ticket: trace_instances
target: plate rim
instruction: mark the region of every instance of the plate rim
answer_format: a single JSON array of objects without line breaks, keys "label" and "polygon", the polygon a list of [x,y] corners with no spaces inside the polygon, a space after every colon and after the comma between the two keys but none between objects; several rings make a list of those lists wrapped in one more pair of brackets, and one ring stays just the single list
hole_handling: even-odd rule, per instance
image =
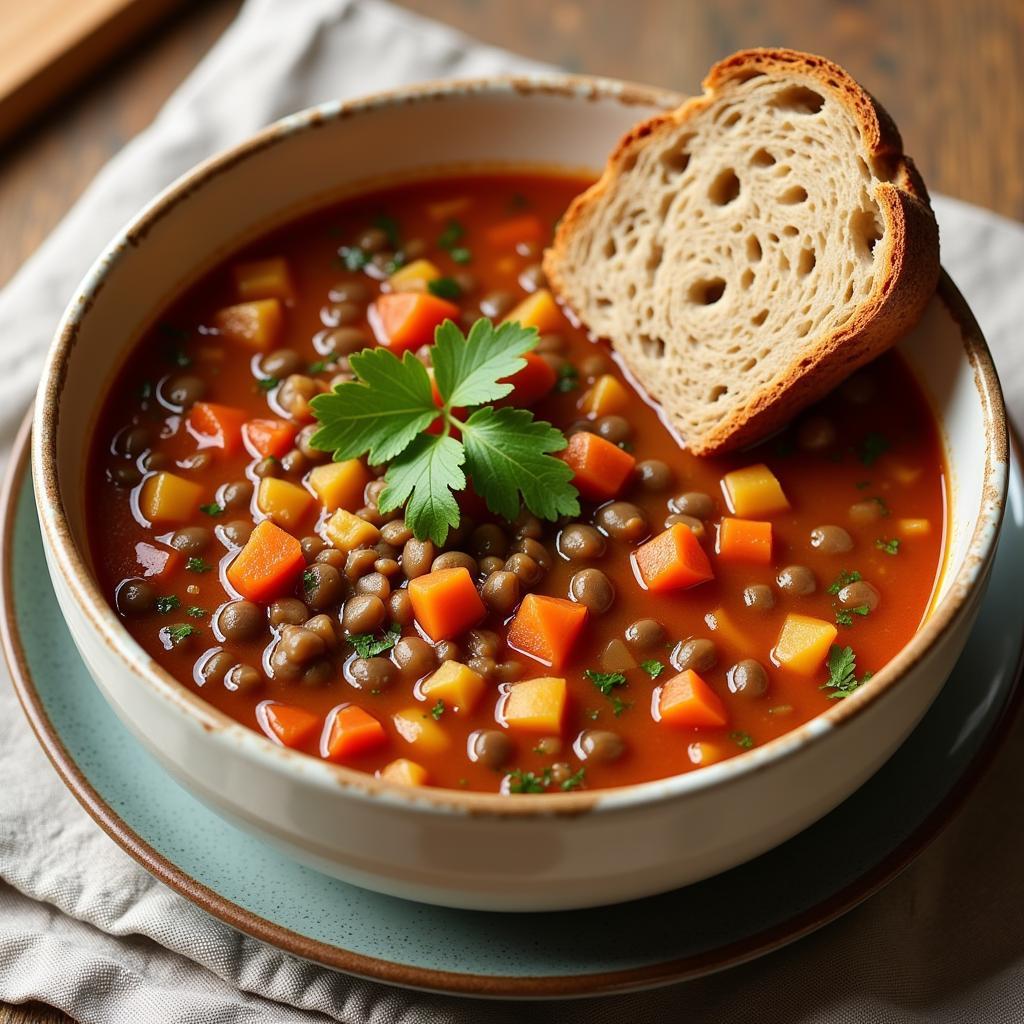
[{"label": "plate rim", "polygon": [[[784,921],[715,950],[620,970],[548,976],[525,975],[512,977],[418,967],[360,953],[304,935],[246,909],[191,876],[143,839],[103,798],[75,762],[45,710],[28,666],[15,616],[11,556],[18,499],[27,476],[33,410],[30,406],[14,441],[0,499],[0,641],[16,695],[39,744],[62,782],[100,828],[125,852],[163,884],[224,923],[277,949],[334,970],[376,982],[443,994],[492,998],[542,999],[609,995],[680,983],[726,970],[781,949],[838,919],[885,887],[943,833],[988,771],[1024,705],[1024,637],[1018,650],[1011,692],[985,743],[943,799],[914,831],[862,875],[826,899]],[[1015,425],[1008,421],[1013,449],[1019,458],[1023,445]]]}]

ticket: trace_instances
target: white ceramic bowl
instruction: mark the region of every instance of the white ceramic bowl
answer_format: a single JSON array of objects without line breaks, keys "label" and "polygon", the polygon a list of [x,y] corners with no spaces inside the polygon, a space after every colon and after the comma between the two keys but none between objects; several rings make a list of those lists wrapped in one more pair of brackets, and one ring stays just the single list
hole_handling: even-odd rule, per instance
[{"label": "white ceramic bowl", "polygon": [[121,718],[180,782],[229,818],[315,867],[360,885],[412,899],[463,907],[515,910],[568,908],[607,903],[664,891],[722,871],[785,840],[837,805],[889,757],[936,697],[964,644],[980,600],[997,537],[1006,486],[1007,440],[1001,394],[988,352],[968,309],[945,279],[921,326],[901,345],[939,415],[951,475],[947,566],[933,612],[911,643],[865,687],[821,716],[780,739],[698,772],[613,790],[517,797],[400,787],[281,748],[227,718],[171,678],[128,636],[97,587],[90,570],[83,504],[86,451],[102,396],[126,353],[165,303],[237,245],[283,220],[364,186],[450,169],[543,168],[596,171],[620,135],[636,121],[679,101],[674,94],[603,80],[559,76],[432,85],[319,108],[293,116],[183,177],[113,240],[72,299],[49,354],[35,411],[32,465],[48,565],[73,636],[98,685]]}]

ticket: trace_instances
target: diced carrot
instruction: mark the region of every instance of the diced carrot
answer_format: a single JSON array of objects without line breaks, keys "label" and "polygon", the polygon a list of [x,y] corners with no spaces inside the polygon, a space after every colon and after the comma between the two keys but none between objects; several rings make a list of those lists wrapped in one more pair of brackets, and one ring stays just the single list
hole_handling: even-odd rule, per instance
[{"label": "diced carrot", "polygon": [[524,214],[519,216],[501,221],[488,228],[485,233],[486,240],[494,247],[513,247],[519,243],[527,242],[540,243],[545,239],[545,229],[539,218],[533,214]]},{"label": "diced carrot", "polygon": [[557,374],[553,367],[540,355],[528,351],[523,357],[527,364],[514,375],[501,381],[512,383],[514,391],[503,401],[516,406],[529,406],[546,396],[554,387],[557,380]]},{"label": "diced carrot", "polygon": [[694,670],[685,670],[667,681],[658,691],[655,704],[657,720],[675,726],[687,728],[723,728],[728,722],[727,712],[721,700],[704,680]]},{"label": "diced carrot", "polygon": [[370,310],[370,322],[379,344],[388,348],[397,355],[433,343],[435,329],[447,319],[457,320],[460,312],[459,307],[430,293],[402,292],[380,296]]},{"label": "diced carrot", "polygon": [[428,774],[426,769],[417,762],[404,758],[399,758],[390,762],[377,772],[378,777],[389,781],[414,786],[425,786],[428,781]]},{"label": "diced carrot", "polygon": [[409,581],[408,590],[415,618],[420,626],[435,643],[455,636],[477,624],[485,616],[486,611],[468,570],[462,567],[433,571]]},{"label": "diced carrot", "polygon": [[588,613],[586,606],[565,599],[533,594],[528,594],[521,603],[508,629],[507,642],[509,646],[552,668],[559,669],[564,665],[587,619]]},{"label": "diced carrot", "polygon": [[305,561],[299,541],[269,520],[264,520],[256,526],[245,545],[227,569],[227,579],[237,592],[247,599],[258,602],[265,602],[281,596],[289,590],[304,567]]},{"label": "diced carrot", "polygon": [[223,336],[227,339],[260,351],[266,351],[273,347],[279,336],[283,327],[284,319],[281,303],[277,298],[266,299],[242,303],[221,309],[214,316],[214,325]]},{"label": "diced carrot", "polygon": [[244,424],[243,435],[247,446],[255,456],[280,458],[293,448],[298,429],[296,425],[282,419],[259,418],[250,420]]},{"label": "diced carrot", "polygon": [[333,761],[339,761],[355,757],[379,746],[386,742],[387,738],[384,728],[378,720],[360,707],[350,704],[343,704],[333,709],[329,716],[330,723],[325,735],[321,752],[324,757]]},{"label": "diced carrot", "polygon": [[536,327],[540,334],[555,332],[563,328],[564,322],[562,315],[550,291],[545,288],[540,288],[517,304],[504,318],[504,322],[518,322],[525,327]]},{"label": "diced carrot", "polygon": [[292,298],[293,290],[287,263],[283,258],[276,257],[246,262],[234,266],[232,271],[239,299],[244,301],[274,298],[287,300]]},{"label": "diced carrot", "polygon": [[239,408],[206,402],[197,402],[191,408],[188,419],[189,429],[203,441],[205,447],[218,447],[230,455],[238,453],[242,446],[242,429],[247,419],[247,413]]},{"label": "diced carrot", "polygon": [[139,542],[135,544],[136,561],[143,570],[142,575],[147,578],[161,579],[172,572],[180,564],[181,558],[180,552],[172,548],[157,547],[146,542]]},{"label": "diced carrot", "polygon": [[707,555],[691,529],[684,524],[676,523],[666,530],[637,548],[632,557],[638,575],[647,589],[656,592],[688,588],[709,581],[715,577]]},{"label": "diced carrot", "polygon": [[723,561],[770,564],[772,557],[772,526],[770,522],[748,520],[725,517],[720,522],[717,538],[717,553]]},{"label": "diced carrot", "polygon": [[266,700],[257,705],[256,714],[257,720],[265,734],[287,747],[294,748],[304,745],[320,727],[320,719],[310,712],[295,706],[271,700]]},{"label": "diced carrot", "polygon": [[633,472],[635,465],[634,457],[617,446],[595,434],[582,431],[573,434],[561,456],[574,472],[573,483],[584,498],[595,501],[603,501],[616,497]]},{"label": "diced carrot", "polygon": [[594,418],[623,412],[630,403],[629,395],[624,386],[613,375],[605,374],[597,378],[592,387],[583,395],[578,404],[581,411]]}]

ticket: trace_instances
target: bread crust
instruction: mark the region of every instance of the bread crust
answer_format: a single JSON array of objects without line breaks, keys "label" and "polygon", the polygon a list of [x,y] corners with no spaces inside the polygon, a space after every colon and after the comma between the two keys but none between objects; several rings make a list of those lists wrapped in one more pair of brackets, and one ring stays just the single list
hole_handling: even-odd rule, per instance
[{"label": "bread crust", "polygon": [[[803,408],[822,397],[855,370],[879,356],[914,327],[935,290],[939,274],[938,229],[925,186],[912,160],[903,153],[901,136],[889,115],[845,70],[822,57],[785,49],[748,49],[714,64],[704,81],[704,95],[687,100],[680,107],[636,125],[619,140],[599,180],[571,203],[542,262],[553,290],[584,325],[588,325],[588,310],[574,305],[571,285],[562,271],[568,244],[578,231],[585,231],[591,213],[613,188],[634,151],[662,132],[674,132],[707,109],[713,100],[733,83],[746,81],[758,75],[795,75],[812,80],[818,88],[838,98],[854,117],[880,180],[874,193],[891,243],[886,272],[877,276],[872,292],[860,305],[855,315],[840,329],[817,340],[815,347],[781,372],[702,437],[684,437],[689,449],[700,456],[722,453],[752,444],[784,425]],[[660,397],[657,381],[644,380],[625,352],[621,353],[632,371],[655,399]]]}]

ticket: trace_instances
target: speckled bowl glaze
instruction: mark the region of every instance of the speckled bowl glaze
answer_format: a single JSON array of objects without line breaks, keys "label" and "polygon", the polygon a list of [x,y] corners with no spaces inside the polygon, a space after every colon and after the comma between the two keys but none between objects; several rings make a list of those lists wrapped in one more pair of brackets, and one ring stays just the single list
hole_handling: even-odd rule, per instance
[{"label": "speckled bowl glaze", "polygon": [[85,537],[84,480],[88,443],[105,390],[132,344],[172,297],[245,240],[326,201],[389,181],[450,171],[513,168],[597,171],[619,136],[636,121],[680,101],[675,94],[607,80],[548,76],[428,85],[312,109],[275,124],[244,144],[200,166],[167,190],[112,241],[69,304],[46,363],[33,423],[32,466],[45,551],[58,600],[89,671],[117,714],[184,786],[231,820],[322,871],[380,892],[455,907],[525,911],[593,906],[660,892],[721,872],[788,839],[842,801],[889,757],[933,702],[962,650],[987,580],[1005,499],[1008,455],[1004,408],[989,353],[969,310],[945,277],[922,323],[901,346],[939,416],[949,469],[947,561],[930,614],[913,640],[867,685],[820,717],[779,739],[698,772],[613,790],[516,797],[403,787],[287,750],[222,715],[168,675],[127,634],[95,584]]}]

